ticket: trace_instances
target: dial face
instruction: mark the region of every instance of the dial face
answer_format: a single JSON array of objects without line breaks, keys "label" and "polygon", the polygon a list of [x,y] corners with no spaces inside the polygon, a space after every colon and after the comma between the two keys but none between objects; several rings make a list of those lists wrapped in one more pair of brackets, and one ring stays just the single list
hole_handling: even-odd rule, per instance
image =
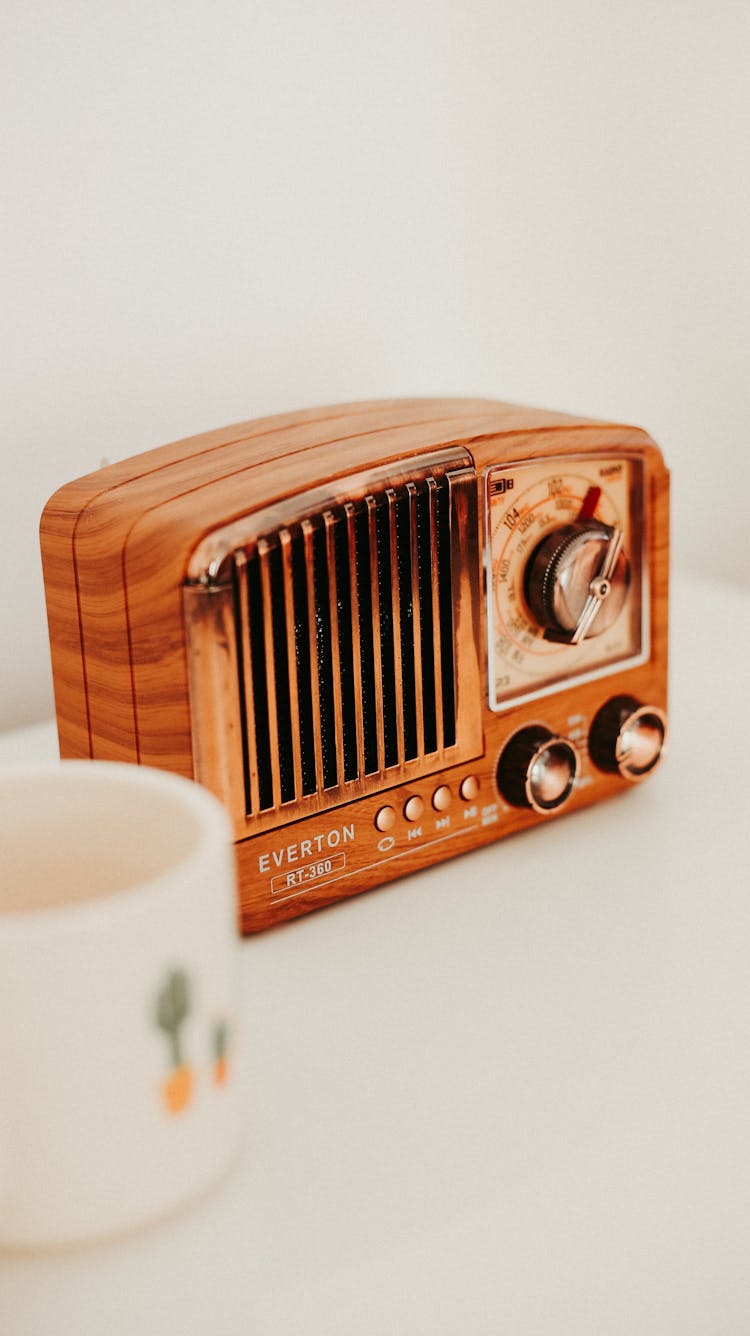
[{"label": "dial face", "polygon": [[641,468],[639,460],[610,455],[540,459],[492,468],[487,471],[487,524],[490,579],[488,583],[488,649],[489,705],[498,710],[527,697],[545,694],[569,683],[613,671],[625,662],[640,662],[646,653]]}]

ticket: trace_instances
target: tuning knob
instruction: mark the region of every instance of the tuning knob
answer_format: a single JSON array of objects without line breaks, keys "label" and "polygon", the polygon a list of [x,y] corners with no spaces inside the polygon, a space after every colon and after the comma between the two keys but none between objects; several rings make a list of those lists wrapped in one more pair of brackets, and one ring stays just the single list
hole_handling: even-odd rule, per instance
[{"label": "tuning knob", "polygon": [[574,644],[605,632],[616,620],[626,599],[630,580],[630,566],[622,547],[622,530],[594,521],[576,521],[548,533],[532,553],[525,570],[524,593],[531,612],[541,627],[545,628],[545,638]]},{"label": "tuning knob", "polygon": [[642,779],[654,769],[663,754],[667,734],[666,717],[663,711],[653,706],[641,704],[632,696],[622,695],[611,699],[599,710],[592,723],[589,740],[590,757],[600,769],[609,772],[619,772],[622,777],[634,782]]},{"label": "tuning knob", "polygon": [[555,735],[546,726],[534,725],[519,730],[507,743],[499,759],[497,773],[497,784],[502,795],[511,805],[530,808],[539,813],[549,813],[558,809],[566,802],[572,790],[578,773],[579,763],[577,751],[568,740]]}]

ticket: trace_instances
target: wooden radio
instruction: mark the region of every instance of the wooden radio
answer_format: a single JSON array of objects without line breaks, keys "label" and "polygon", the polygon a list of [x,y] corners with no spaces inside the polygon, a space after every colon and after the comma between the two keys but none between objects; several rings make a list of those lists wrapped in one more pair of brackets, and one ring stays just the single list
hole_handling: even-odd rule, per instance
[{"label": "wooden radio", "polygon": [[663,752],[666,735],[669,476],[657,446],[639,429],[481,400],[427,399],[353,404],[249,422],[141,454],[62,487],[48,502],[41,521],[41,540],[61,755],[124,760],[180,772],[209,787],[228,807],[236,835],[243,930],[258,930],[616,793],[651,773]]}]

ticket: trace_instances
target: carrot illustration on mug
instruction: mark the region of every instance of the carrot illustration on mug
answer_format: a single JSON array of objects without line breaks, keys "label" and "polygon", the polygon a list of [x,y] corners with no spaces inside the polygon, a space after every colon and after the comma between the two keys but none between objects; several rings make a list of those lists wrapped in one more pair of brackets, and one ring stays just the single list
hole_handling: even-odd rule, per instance
[{"label": "carrot illustration on mug", "polygon": [[181,1029],[190,1009],[190,989],[187,975],[181,970],[174,970],[169,973],[163,988],[157,997],[156,1023],[167,1035],[170,1047],[171,1069],[163,1087],[164,1102],[171,1113],[178,1113],[189,1103],[192,1091],[193,1075],[191,1067],[184,1059],[181,1036]]}]

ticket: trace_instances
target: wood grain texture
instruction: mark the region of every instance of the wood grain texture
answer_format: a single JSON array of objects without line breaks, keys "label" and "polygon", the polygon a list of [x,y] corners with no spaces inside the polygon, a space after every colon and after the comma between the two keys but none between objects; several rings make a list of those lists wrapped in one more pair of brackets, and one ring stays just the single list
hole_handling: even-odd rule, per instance
[{"label": "wood grain texture", "polygon": [[85,653],[82,637],[75,552],[75,533],[80,517],[100,492],[99,474],[93,474],[63,486],[49,499],[40,521],[40,539],[59,740],[61,755],[76,758],[86,758],[92,755],[88,711]]},{"label": "wood grain texture", "polygon": [[[481,805],[498,804],[494,777],[498,754],[508,736],[522,724],[540,719],[564,733],[571,714],[591,715],[611,695],[622,691],[666,709],[669,536],[669,476],[657,447],[642,430],[484,400],[435,399],[373,402],[311,410],[244,423],[147,452],[63,487],[48,503],[41,521],[41,540],[61,755],[117,759],[154,765],[193,777],[196,772],[194,728],[191,715],[183,585],[190,554],[211,531],[255,511],[288,508],[289,499],[322,484],[336,494],[336,482],[381,464],[394,465],[451,445],[472,457],[478,476],[480,515],[482,470],[510,460],[606,451],[633,453],[643,460],[647,519],[647,556],[650,579],[651,652],[647,663],[553,695],[497,714],[483,708],[483,753],[469,769],[480,781]],[[284,842],[278,831],[255,836],[238,844],[242,924],[251,932],[499,836],[550,819],[517,808],[475,823],[457,795],[467,765],[440,773],[454,793],[452,823],[439,825],[430,800],[439,776],[388,789],[388,801],[399,810],[414,792],[422,798],[433,842],[409,847],[406,823],[399,821],[392,856],[385,862],[376,845],[374,816],[384,796],[370,796],[295,823],[294,840],[313,843],[352,819],[358,828],[356,847],[347,847],[347,873],[303,894],[280,898],[259,866]],[[604,775],[584,759],[587,778],[565,808],[572,811],[628,787],[618,776]],[[480,600],[482,672],[486,673],[484,602]],[[482,588],[482,553],[475,586]]]}]

